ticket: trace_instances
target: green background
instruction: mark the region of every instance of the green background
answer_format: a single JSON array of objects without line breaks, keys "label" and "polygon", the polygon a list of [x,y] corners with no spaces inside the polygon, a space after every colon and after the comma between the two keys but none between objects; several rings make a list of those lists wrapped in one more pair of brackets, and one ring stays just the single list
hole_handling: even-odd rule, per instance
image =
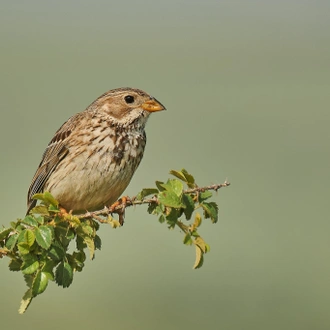
[{"label": "green background", "polygon": [[125,227],[115,230],[105,225],[100,230],[103,246],[92,263],[88,261],[83,273],[76,274],[72,288],[62,289],[51,283],[46,292],[34,300],[24,317],[16,313],[26,286],[20,274],[9,272],[6,257],[0,261],[0,287],[1,297],[0,322],[3,329],[175,329],[330,329],[330,222],[327,208],[329,203],[330,43],[330,1],[196,1],[192,0],[142,1],[2,1],[0,13],[1,67],[0,90],[0,140],[1,148],[0,177],[1,225],[24,216],[26,192],[44,149],[56,130],[68,117],[82,110],[105,91],[116,87],[129,86],[143,89],[161,101],[169,111],[152,115],[147,127],[148,142],[144,158],[126,193],[133,196],[143,187],[152,186],[155,180],[166,180],[170,169],[185,168],[194,174],[200,186],[220,182],[228,178],[233,186],[220,190],[215,199],[220,205],[219,224],[204,223],[200,233],[212,248],[201,270],[192,270],[195,249],[182,245],[182,235],[178,230],[170,232],[142,207],[127,210]]}]

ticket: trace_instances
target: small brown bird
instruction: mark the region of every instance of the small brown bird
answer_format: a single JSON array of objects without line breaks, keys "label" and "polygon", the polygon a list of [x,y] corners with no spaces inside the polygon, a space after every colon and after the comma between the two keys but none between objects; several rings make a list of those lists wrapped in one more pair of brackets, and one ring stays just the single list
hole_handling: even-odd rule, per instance
[{"label": "small brown bird", "polygon": [[130,88],[118,88],[107,92],[94,101],[86,110],[73,116],[60,127],[44,152],[41,162],[34,176],[28,192],[27,202],[28,212],[37,204],[32,198],[34,194],[48,190],[59,202],[60,206],[75,213],[97,210],[110,205],[117,200],[128,185],[134,173],[142,159],[146,142],[145,125],[151,112],[165,110],[164,106],[158,101],[142,90]]}]

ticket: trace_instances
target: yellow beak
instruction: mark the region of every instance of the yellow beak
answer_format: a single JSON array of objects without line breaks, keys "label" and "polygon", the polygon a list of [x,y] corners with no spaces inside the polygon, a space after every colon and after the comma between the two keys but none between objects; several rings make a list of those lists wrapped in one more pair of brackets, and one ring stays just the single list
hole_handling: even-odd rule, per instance
[{"label": "yellow beak", "polygon": [[161,111],[162,110],[166,110],[166,108],[158,101],[154,98],[151,98],[151,99],[143,103],[141,106],[144,110],[151,112]]}]

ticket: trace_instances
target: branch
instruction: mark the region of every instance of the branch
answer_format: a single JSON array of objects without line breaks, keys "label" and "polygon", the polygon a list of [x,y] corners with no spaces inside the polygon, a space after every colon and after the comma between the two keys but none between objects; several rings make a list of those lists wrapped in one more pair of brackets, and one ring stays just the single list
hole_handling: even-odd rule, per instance
[{"label": "branch", "polygon": [[[101,222],[108,222],[103,220],[100,216],[108,216],[109,214],[116,213],[121,217],[124,213],[126,208],[134,205],[149,204],[159,204],[158,199],[155,195],[151,198],[145,198],[139,201],[135,196],[131,198],[127,197],[122,198],[117,202],[113,204],[110,208],[106,207],[102,210],[97,211],[93,212],[86,212],[85,214],[77,215],[78,219],[94,218]],[[193,194],[203,192],[208,190],[212,190],[217,192],[220,188],[230,186],[229,182],[225,181],[224,183],[211,185],[209,186],[192,188],[183,191],[183,193]]]}]

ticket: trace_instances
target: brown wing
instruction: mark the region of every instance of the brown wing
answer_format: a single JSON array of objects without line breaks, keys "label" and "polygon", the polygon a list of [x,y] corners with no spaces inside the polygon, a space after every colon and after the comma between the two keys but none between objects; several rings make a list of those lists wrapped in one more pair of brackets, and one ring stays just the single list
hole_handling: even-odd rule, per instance
[{"label": "brown wing", "polygon": [[33,195],[43,191],[45,183],[49,177],[63,158],[67,155],[69,151],[65,143],[67,138],[71,133],[69,122],[68,121],[62,125],[60,129],[56,132],[54,137],[51,141],[46,149],[43,154],[42,159],[30,185],[27,198],[27,208],[28,206],[27,214],[36,204],[36,200],[32,199]]}]

